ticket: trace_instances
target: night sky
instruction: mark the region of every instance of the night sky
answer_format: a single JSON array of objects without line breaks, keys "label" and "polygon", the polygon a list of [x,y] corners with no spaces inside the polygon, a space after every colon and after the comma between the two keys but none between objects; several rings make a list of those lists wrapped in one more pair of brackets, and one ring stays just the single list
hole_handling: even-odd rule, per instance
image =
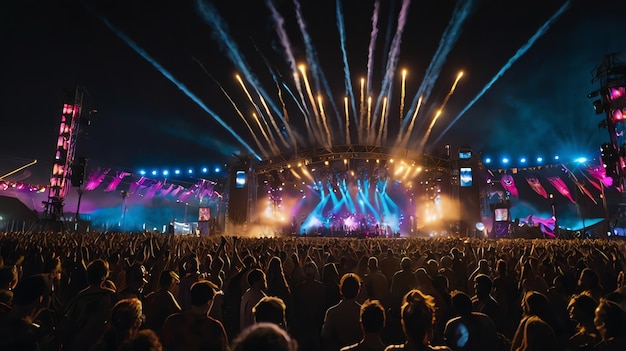
[{"label": "night sky", "polygon": [[[275,21],[265,1],[207,1],[201,7],[198,1],[13,1],[0,4],[2,94],[0,98],[1,131],[0,146],[0,171],[5,172],[38,158],[29,180],[45,182],[49,176],[64,89],[80,85],[88,91],[91,108],[96,109],[86,138],[79,139],[77,154],[89,158],[88,168],[103,167],[121,170],[180,168],[222,165],[231,160],[233,154],[248,153],[245,147],[209,114],[120,37],[128,38],[163,67],[260,154],[250,133],[220,89],[220,85],[248,117],[253,109],[234,77],[239,70],[228,58],[214,26],[206,23],[208,7],[212,16],[221,18],[241,56],[276,107],[281,105],[272,73],[294,89],[290,68],[275,29]],[[418,114],[414,137],[423,136],[435,109],[442,103],[460,69],[465,73],[432,131],[425,151],[439,153],[445,144],[468,145],[485,156],[534,157],[593,157],[600,144],[608,140],[607,130],[597,127],[603,116],[596,116],[587,94],[599,87],[590,74],[607,53],[626,51],[623,24],[626,2],[617,0],[574,1],[493,84],[462,116],[458,115],[567,1],[473,1],[459,34],[444,61],[429,98]],[[390,118],[399,118],[400,70],[407,69],[405,111],[415,96],[458,2],[450,0],[432,1],[411,1],[401,39],[390,107]],[[334,138],[342,141],[343,98],[346,94],[342,49],[337,27],[336,1],[301,1],[303,20],[331,93],[321,87]],[[360,79],[366,75],[374,1],[352,0],[341,1],[345,25],[345,44],[354,94],[358,100]],[[378,18],[378,33],[372,67],[373,91],[376,97],[384,78],[386,58],[394,36],[402,1],[382,1]],[[297,23],[294,1],[274,1],[274,6],[284,19],[293,54],[299,63],[306,60],[306,47]],[[312,146],[296,104],[286,98],[291,119],[302,146]],[[443,136],[441,132],[458,116],[458,120]],[[333,99],[341,116],[337,116],[329,100]]]}]

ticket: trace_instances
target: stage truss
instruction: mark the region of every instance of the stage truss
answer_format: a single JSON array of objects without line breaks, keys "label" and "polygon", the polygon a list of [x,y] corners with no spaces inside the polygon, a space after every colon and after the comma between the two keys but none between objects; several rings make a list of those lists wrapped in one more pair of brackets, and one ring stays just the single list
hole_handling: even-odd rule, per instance
[{"label": "stage truss", "polygon": [[414,236],[434,231],[438,233],[445,231],[447,224],[446,201],[451,201],[456,174],[452,171],[453,165],[449,157],[436,157],[408,149],[363,145],[345,145],[330,149],[321,147],[300,150],[291,154],[285,154],[262,161],[252,167],[252,171],[255,193],[252,197],[256,203],[256,209],[252,211],[252,221],[282,223],[280,231],[296,235],[353,236]]}]

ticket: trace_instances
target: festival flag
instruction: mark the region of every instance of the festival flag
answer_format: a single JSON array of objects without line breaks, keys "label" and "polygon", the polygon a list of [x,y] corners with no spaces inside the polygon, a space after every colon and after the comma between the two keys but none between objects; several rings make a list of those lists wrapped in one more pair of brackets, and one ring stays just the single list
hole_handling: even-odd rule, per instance
[{"label": "festival flag", "polygon": [[157,182],[148,188],[149,189],[145,192],[144,197],[147,199],[151,199],[156,195],[157,191],[161,189],[163,185],[162,182],[159,181]]},{"label": "festival flag", "polygon": [[139,188],[146,180],[146,178],[142,176],[139,180],[135,181],[130,184],[128,193],[132,194],[136,192]]},{"label": "festival flag", "polygon": [[115,191],[120,183],[126,176],[130,175],[131,174],[123,171],[119,171],[113,179],[108,185],[106,189],[105,188],[105,192],[108,192]]},{"label": "festival flag", "polygon": [[549,197],[548,196],[547,193],[545,189],[542,185],[537,177],[531,176],[530,177],[526,177],[526,180],[530,186],[536,193],[545,198]]},{"label": "festival flag", "polygon": [[587,172],[594,178],[602,182],[605,187],[611,187],[613,184],[613,178],[611,177],[607,177],[605,168],[602,166],[593,166],[595,167],[587,168]]},{"label": "festival flag", "polygon": [[191,188],[186,191],[184,191],[180,196],[179,194],[178,200],[181,202],[186,202],[195,192],[198,188],[199,187],[198,184],[194,184]]},{"label": "festival flag", "polygon": [[519,197],[518,190],[516,187],[513,177],[509,174],[503,174],[501,178],[501,183],[504,188],[513,196],[515,197]]},{"label": "festival flag", "polygon": [[213,189],[216,183],[209,180],[203,179],[202,178],[201,184],[197,193],[196,192],[196,197],[198,197],[201,201],[207,196],[211,196],[213,192]]},{"label": "festival flag", "polygon": [[87,183],[85,187],[85,190],[95,190],[104,180],[110,169],[106,169],[102,170],[99,168],[96,170],[91,172],[91,173],[88,177]]},{"label": "festival flag", "polygon": [[554,187],[564,196],[568,198],[571,202],[575,204],[576,203],[572,198],[569,189],[565,183],[560,177],[556,176],[557,177],[549,177],[547,178]]},{"label": "festival flag", "polygon": [[170,183],[169,187],[164,189],[161,189],[161,195],[163,196],[167,196],[174,188],[174,184],[172,183]]},{"label": "festival flag", "polygon": [[177,196],[183,189],[184,191],[184,187],[183,187],[180,185],[179,184],[176,188],[171,191],[171,195],[173,196]]}]

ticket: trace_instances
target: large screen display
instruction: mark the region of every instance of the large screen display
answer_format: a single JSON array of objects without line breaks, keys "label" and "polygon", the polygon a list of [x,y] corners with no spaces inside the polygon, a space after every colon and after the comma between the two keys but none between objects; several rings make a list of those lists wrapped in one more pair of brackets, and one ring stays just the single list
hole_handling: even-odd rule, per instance
[{"label": "large screen display", "polygon": [[199,221],[209,221],[211,217],[210,214],[210,208],[208,207],[200,207],[199,210]]},{"label": "large screen display", "polygon": [[509,221],[509,213],[507,208],[499,208],[495,209],[495,221],[498,222],[502,222]]},{"label": "large screen display", "polygon": [[236,188],[240,189],[245,187],[246,183],[246,176],[245,171],[244,171],[241,170],[236,172],[236,181],[235,179]]},{"label": "large screen display", "polygon": [[463,160],[471,159],[472,157],[472,151],[470,150],[465,149],[461,149],[460,151],[459,149],[458,155],[459,159],[465,159]]},{"label": "large screen display", "polygon": [[463,187],[468,187],[472,186],[473,182],[472,169],[469,167],[463,167],[461,168],[460,169],[460,186]]}]

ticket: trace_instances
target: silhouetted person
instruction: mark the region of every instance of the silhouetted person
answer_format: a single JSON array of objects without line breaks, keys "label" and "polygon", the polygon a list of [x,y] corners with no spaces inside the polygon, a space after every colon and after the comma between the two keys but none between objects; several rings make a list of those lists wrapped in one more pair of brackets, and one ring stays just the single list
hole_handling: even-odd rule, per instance
[{"label": "silhouetted person", "polygon": [[144,305],[144,313],[146,316],[146,321],[143,328],[154,330],[158,335],[167,317],[182,310],[175,297],[180,281],[178,274],[172,270],[165,270],[160,275],[158,290],[147,295]]},{"label": "silhouetted person", "polygon": [[554,332],[556,336],[560,338],[558,345],[558,349],[563,347],[561,340],[567,340],[566,334],[568,333],[563,330],[563,326],[559,324],[554,312],[545,295],[536,291],[529,291],[524,294],[522,301],[522,306],[523,316],[519,323],[513,338],[512,341],[512,349],[520,346],[524,331],[525,325],[529,317],[536,316],[540,318],[550,326]]},{"label": "silhouetted person", "polygon": [[268,288],[265,273],[259,269],[252,269],[247,276],[247,280],[249,287],[247,291],[242,296],[240,308],[240,330],[242,330],[255,323],[254,320],[253,308],[263,297],[267,296],[263,291]]},{"label": "silhouetted person", "polygon": [[324,300],[325,300],[324,305],[325,310],[337,304],[341,299],[341,295],[339,287],[340,281],[340,277],[336,265],[333,263],[328,263],[323,266],[322,276],[321,280],[325,287]]},{"label": "silhouetted person", "polygon": [[578,281],[576,289],[578,293],[585,293],[597,300],[604,296],[604,289],[600,283],[600,279],[598,273],[594,271],[589,268],[584,268],[581,273]]},{"label": "silhouetted person", "polygon": [[214,297],[216,292],[215,285],[211,282],[205,280],[201,280],[193,284],[190,289],[191,299],[191,309],[171,315],[166,320],[162,328],[161,339],[164,348],[169,351],[184,350],[188,351],[195,350],[228,350],[228,340],[226,332],[221,322],[209,316],[209,312],[212,306]]},{"label": "silhouetted person", "polygon": [[589,295],[581,294],[572,296],[568,305],[569,319],[576,324],[572,333],[567,341],[565,349],[569,351],[579,350],[583,347],[593,346],[601,341],[601,337],[594,323],[595,311],[599,303]]},{"label": "silhouetted person", "polygon": [[275,256],[270,259],[265,273],[267,284],[267,288],[264,293],[268,296],[272,296],[280,298],[286,306],[287,315],[291,318],[292,312],[292,291],[287,281],[283,270],[282,261],[279,257]]},{"label": "silhouetted person", "polygon": [[363,290],[365,293],[365,299],[376,300],[381,302],[383,306],[388,307],[389,303],[390,285],[385,275],[379,269],[378,259],[374,256],[373,256],[368,259],[368,271],[363,282]]},{"label": "silhouetted person", "polygon": [[286,318],[286,305],[280,298],[273,296],[265,296],[253,307],[252,311],[254,315],[255,323],[267,322],[276,324],[283,329],[288,330]]},{"label": "silhouetted person", "polygon": [[401,259],[394,255],[393,249],[389,248],[388,247],[386,255],[380,262],[380,269],[382,273],[386,276],[388,282],[391,283],[394,275],[397,271],[401,269]]},{"label": "silhouetted person", "polygon": [[457,313],[457,317],[452,318],[446,323],[444,333],[444,338],[447,345],[454,351],[491,350],[497,350],[498,338],[496,326],[490,318],[484,313],[473,311],[470,297],[465,292],[457,291],[452,294],[452,308]]},{"label": "silhouetted person", "polygon": [[222,308],[222,312],[224,325],[230,338],[233,338],[240,333],[240,308],[242,295],[248,289],[247,276],[248,272],[257,266],[256,258],[247,255],[243,260],[243,267],[230,278],[228,275],[224,283],[224,292]]},{"label": "silhouetted person", "polygon": [[404,341],[404,336],[401,327],[400,309],[405,295],[412,289],[416,287],[417,281],[415,276],[411,269],[412,260],[408,257],[403,257],[400,262],[401,270],[397,271],[393,276],[391,283],[390,293],[389,312],[387,315],[387,324],[385,332],[386,339],[392,343],[400,343]]},{"label": "silhouetted person", "polygon": [[120,351],[162,351],[162,345],[158,336],[153,330],[147,329],[139,330],[135,336],[131,339],[126,342],[121,346]]},{"label": "silhouetted person", "polygon": [[101,259],[96,259],[87,265],[87,279],[89,286],[78,293],[78,295],[69,302],[64,312],[64,314],[58,327],[58,334],[64,350],[84,350],[86,346],[95,344],[102,336],[109,321],[111,310],[114,304],[115,291],[105,286],[105,282],[109,274],[109,266],[108,262]]},{"label": "silhouetted person", "polygon": [[625,311],[615,302],[604,299],[600,299],[599,304],[595,311],[595,315],[594,322],[596,327],[600,334],[602,341],[594,346],[593,351],[621,351],[626,350],[626,336],[624,333],[626,326],[626,318]]},{"label": "silhouetted person", "polygon": [[201,274],[199,270],[200,263],[196,255],[191,255],[184,260],[183,259],[182,268],[182,278],[180,278],[180,282],[178,290],[178,294],[176,297],[177,301],[182,309],[182,310],[186,310],[191,308],[191,302],[190,289],[193,284],[201,279]]},{"label": "silhouetted person", "polygon": [[137,298],[143,302],[145,298],[144,289],[145,285],[149,282],[147,279],[149,275],[144,265],[140,263],[134,263],[128,270],[126,274],[126,287],[117,293],[117,300],[132,298]]},{"label": "silhouetted person", "polygon": [[12,289],[16,286],[19,279],[17,269],[15,265],[4,265],[0,270],[0,318],[9,312],[11,308],[12,303],[13,295]]},{"label": "silhouetted person", "polygon": [[321,334],[322,348],[326,351],[335,351],[340,349],[341,347],[351,345],[358,342],[362,339],[362,332],[359,320],[360,318],[360,309],[361,305],[356,300],[361,288],[361,280],[356,274],[350,273],[346,273],[342,278],[340,282],[340,291],[342,295],[342,300],[336,305],[328,309],[325,316]]},{"label": "silhouetted person", "polygon": [[297,339],[299,346],[302,351],[316,351],[321,349],[320,337],[325,314],[324,303],[324,298],[325,288],[322,282],[316,279],[318,267],[312,260],[303,264],[303,271],[305,280],[294,287],[294,315],[298,317],[294,319],[293,330],[293,334]]},{"label": "silhouetted person", "polygon": [[[142,308],[142,302],[136,298],[129,298],[118,301],[113,308],[108,326],[101,340],[90,349],[92,351],[100,351],[119,350],[123,344],[133,339],[136,335],[143,323],[144,319]],[[89,345],[83,345],[88,348]]]},{"label": "silhouetted person", "polygon": [[242,331],[240,335],[232,342],[232,351],[298,351],[298,343],[284,330],[272,323],[259,323],[253,325]]},{"label": "silhouetted person", "polygon": [[531,316],[525,322],[520,346],[515,349],[515,351],[551,351],[558,350],[558,344],[554,330],[544,321],[537,316]]},{"label": "silhouetted person", "polygon": [[52,284],[47,275],[38,274],[23,279],[18,283],[13,291],[13,306],[11,310],[0,323],[0,349],[7,350],[39,351],[44,345],[44,340],[38,325],[36,322],[39,315],[42,311],[48,307],[52,290]]},{"label": "silhouetted person", "polygon": [[377,300],[366,300],[364,304],[361,306],[360,315],[360,322],[363,335],[362,340],[355,344],[341,348],[341,351],[383,351],[386,346],[381,339],[381,335],[384,327],[385,327],[386,315],[384,307]]},{"label": "silhouetted person", "polygon": [[[497,302],[491,294],[493,283],[492,279],[488,276],[484,274],[479,274],[474,279],[474,288],[475,294],[472,298],[472,310],[483,313],[490,317],[497,327],[501,322],[501,311]],[[498,329],[500,331],[504,330]]]},{"label": "silhouetted person", "polygon": [[406,342],[402,344],[388,346],[384,351],[408,350],[406,351],[435,350],[441,350],[451,351],[447,346],[434,346],[430,344],[432,334],[434,325],[434,313],[435,305],[431,296],[425,295],[418,289],[413,289],[405,295],[403,304],[401,308],[402,328],[406,338]]}]

